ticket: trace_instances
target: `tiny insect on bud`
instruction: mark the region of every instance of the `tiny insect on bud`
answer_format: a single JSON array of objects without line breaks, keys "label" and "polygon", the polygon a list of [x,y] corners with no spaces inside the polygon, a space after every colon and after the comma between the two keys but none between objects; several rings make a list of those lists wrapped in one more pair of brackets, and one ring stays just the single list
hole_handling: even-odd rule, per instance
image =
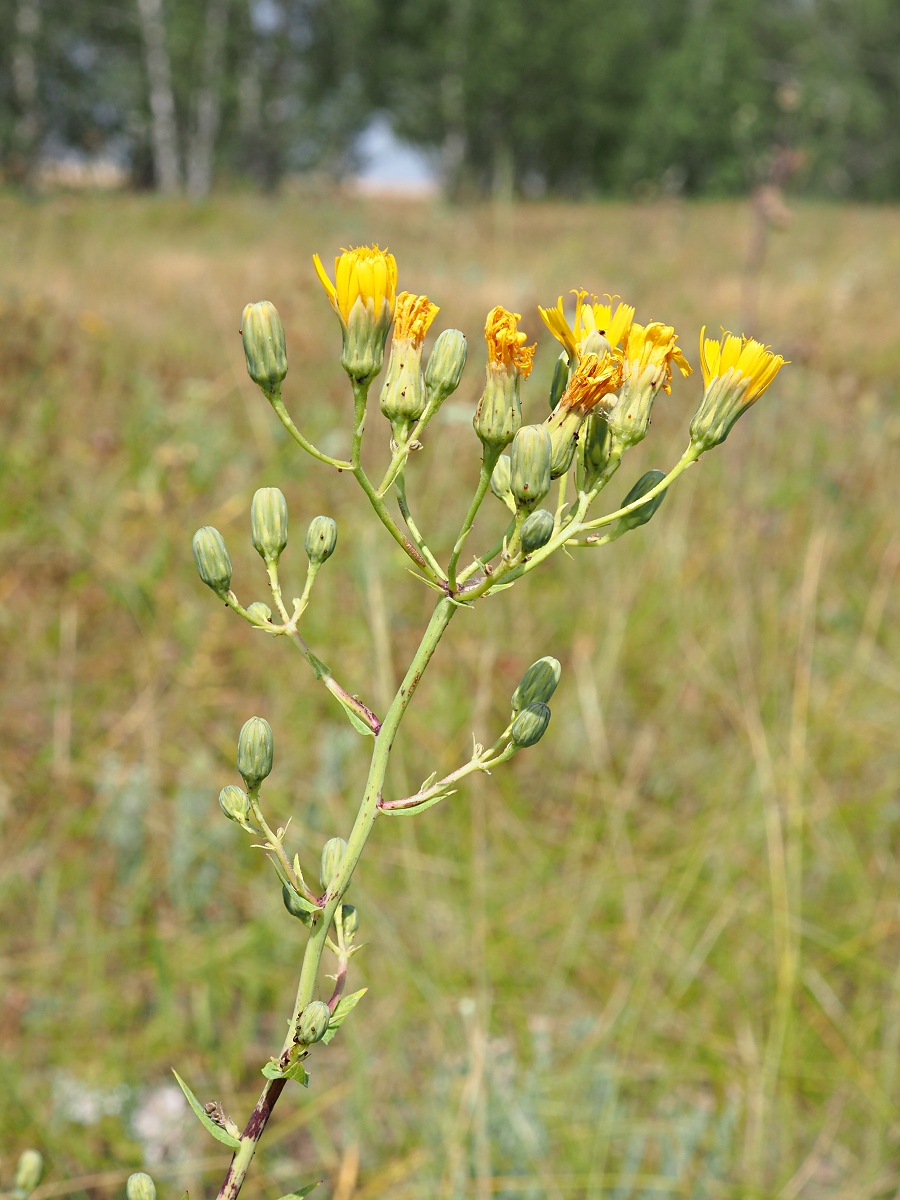
[{"label": "tiny insect on bud", "polygon": [[528,425],[521,428],[514,437],[510,455],[511,468],[510,487],[513,496],[520,505],[531,506],[541,500],[549,491],[551,483],[551,457],[552,449],[550,433],[541,425]]},{"label": "tiny insect on bud", "polygon": [[520,533],[523,551],[527,554],[532,553],[546,544],[552,536],[554,529],[554,516],[547,510],[539,509],[529,515],[523,524]]},{"label": "tiny insect on bud", "polygon": [[156,1188],[154,1182],[150,1176],[144,1172],[138,1172],[130,1175],[126,1183],[126,1192],[127,1200],[156,1200]]},{"label": "tiny insect on bud", "polygon": [[27,1193],[32,1192],[39,1184],[43,1174],[44,1164],[43,1157],[39,1151],[32,1149],[26,1149],[20,1156],[18,1160],[15,1178],[15,1188]]},{"label": "tiny insect on bud", "polygon": [[270,725],[265,719],[253,716],[243,725],[239,737],[237,761],[237,767],[249,790],[257,789],[261,783],[272,771],[274,750],[273,735]]},{"label": "tiny insect on bud", "polygon": [[601,360],[610,353],[611,347],[610,343],[607,339],[600,331],[595,329],[590,331],[581,344],[579,351],[580,358],[590,354],[596,355]]},{"label": "tiny insect on bud", "polygon": [[347,849],[347,843],[341,838],[337,837],[328,840],[322,850],[320,865],[320,880],[322,888],[327,889],[338,871]]},{"label": "tiny insect on bud", "polygon": [[286,500],[281,490],[272,486],[255,491],[251,505],[251,538],[253,546],[266,561],[277,562],[288,542],[288,510]]},{"label": "tiny insect on bud", "polygon": [[517,713],[534,702],[549,702],[557,687],[561,676],[561,667],[559,661],[547,655],[533,663],[526,671],[519,685],[513,694],[511,702],[513,713]]},{"label": "tiny insect on bud", "polygon": [[[664,499],[667,489],[664,489],[649,501],[621,517],[617,525],[616,533],[623,533],[642,526],[652,518]],[[643,475],[625,497],[620,507],[626,507],[657,486],[665,477],[665,473],[659,470],[651,470]]]},{"label": "tiny insect on bud", "polygon": [[247,610],[248,613],[255,622],[259,624],[265,624],[270,622],[272,614],[270,607],[265,603],[261,601],[257,601],[250,604]]},{"label": "tiny insect on bud", "polygon": [[519,748],[526,748],[534,745],[543,737],[549,723],[551,714],[547,703],[536,702],[528,705],[519,712],[511,727],[511,737],[514,744]]},{"label": "tiny insect on bud", "polygon": [[338,531],[336,522],[332,518],[325,516],[317,516],[311,521],[306,537],[305,548],[310,562],[318,566],[325,562],[334,552],[337,542]]},{"label": "tiny insect on bud", "polygon": [[267,301],[247,304],[243,312],[241,329],[248,373],[253,381],[269,393],[278,389],[287,372],[287,364],[284,329],[279,315],[274,305]]},{"label": "tiny insect on bud", "polygon": [[357,910],[353,905],[343,904],[341,910],[341,915],[344,934],[348,937],[353,937],[359,929],[359,915]]},{"label": "tiny insect on bud", "polygon": [[461,331],[454,329],[446,329],[439,335],[429,356],[425,372],[425,383],[429,404],[435,409],[458,388],[467,357],[467,341]]},{"label": "tiny insect on bud", "polygon": [[224,596],[229,590],[232,577],[232,564],[224,540],[219,532],[214,527],[206,526],[198,530],[194,535],[192,541],[193,555],[198,573],[202,581],[220,596]]},{"label": "tiny insect on bud", "polygon": [[311,925],[313,914],[307,909],[301,906],[296,892],[291,888],[286,885],[282,885],[282,895],[284,906],[291,915],[299,919],[307,926]]},{"label": "tiny insect on bud", "polygon": [[301,1014],[298,1031],[298,1040],[305,1045],[310,1045],[320,1041],[327,1031],[331,1015],[328,1005],[321,1001],[315,1000],[306,1006]]},{"label": "tiny insect on bud", "polygon": [[229,785],[221,790],[218,799],[221,810],[228,819],[244,825],[249,821],[250,813],[250,805],[248,796],[243,790],[235,785]]}]

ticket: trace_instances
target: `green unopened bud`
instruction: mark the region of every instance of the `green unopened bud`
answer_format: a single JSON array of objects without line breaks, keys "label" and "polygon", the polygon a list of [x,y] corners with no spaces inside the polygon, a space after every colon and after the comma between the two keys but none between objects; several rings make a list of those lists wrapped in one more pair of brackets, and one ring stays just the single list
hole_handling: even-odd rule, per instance
[{"label": "green unopened bud", "polygon": [[288,512],[286,500],[281,490],[272,486],[255,491],[251,505],[251,538],[253,546],[265,560],[277,562],[288,542]]},{"label": "green unopened bud", "polygon": [[156,1200],[156,1188],[154,1182],[150,1176],[144,1172],[138,1172],[130,1175],[126,1183],[126,1192],[127,1200]]},{"label": "green unopened bud", "polygon": [[258,624],[270,623],[272,614],[270,607],[265,603],[261,601],[256,601],[249,605],[247,612]]},{"label": "green unopened bud", "polygon": [[511,462],[509,456],[500,454],[491,474],[490,486],[493,494],[505,504],[514,515],[516,511],[516,503],[510,487],[511,471]]},{"label": "green unopened bud", "polygon": [[467,357],[467,342],[462,332],[455,329],[446,329],[439,335],[429,356],[425,372],[425,382],[430,408],[435,409],[458,388]]},{"label": "green unopened bud", "polygon": [[595,329],[589,332],[579,347],[579,357],[583,358],[590,354],[596,355],[602,361],[611,350],[611,346],[608,340],[600,331]]},{"label": "green unopened bud", "polygon": [[313,914],[307,909],[301,906],[297,893],[291,888],[283,884],[282,891],[282,895],[284,906],[291,915],[299,919],[307,926],[311,925]]},{"label": "green unopened bud", "polygon": [[221,810],[228,819],[236,822],[246,827],[250,816],[250,805],[248,796],[243,790],[235,785],[229,785],[221,790],[218,800]]},{"label": "green unopened bud", "polygon": [[219,532],[214,527],[206,526],[198,530],[193,536],[192,546],[195,563],[201,580],[221,597],[229,591],[232,577],[232,564],[224,540]]},{"label": "green unopened bud", "polygon": [[311,563],[321,565],[332,555],[336,547],[338,531],[336,522],[332,518],[320,515],[314,518],[310,524],[306,537],[305,548]]},{"label": "green unopened bud", "polygon": [[518,372],[499,369],[489,365],[485,390],[479,402],[473,422],[474,430],[484,445],[497,449],[502,449],[511,443],[522,424]]},{"label": "green unopened bud", "polygon": [[357,933],[359,926],[359,915],[357,909],[352,905],[342,904],[341,914],[343,930],[346,937],[352,937]]},{"label": "green unopened bud", "polygon": [[532,553],[546,544],[552,536],[555,525],[553,515],[548,510],[540,509],[529,515],[523,524],[520,533],[523,552],[527,554]]},{"label": "green unopened bud", "polygon": [[[621,533],[640,527],[651,519],[661,504],[668,489],[664,489],[645,503],[619,519],[616,532]],[[643,475],[625,497],[620,507],[626,507],[634,502],[657,486],[665,477],[665,473],[659,470],[651,470]]]},{"label": "green unopened bud", "polygon": [[549,724],[551,713],[547,703],[535,702],[522,709],[513,722],[511,729],[511,737],[514,744],[519,748],[526,748],[534,745],[542,738]]},{"label": "green unopened bud", "polygon": [[338,871],[347,849],[347,844],[340,836],[328,840],[322,850],[320,865],[320,878],[321,886],[327,890]]},{"label": "green unopened bud", "polygon": [[611,440],[608,423],[605,415],[598,411],[587,416],[579,435],[578,460],[576,474],[576,485],[580,491],[590,491],[596,484],[610,460]]},{"label": "green unopened bud", "polygon": [[305,1007],[301,1015],[298,1031],[300,1042],[306,1045],[310,1045],[320,1041],[327,1031],[331,1014],[327,1004],[318,1000],[314,1000]]},{"label": "green unopened bud", "polygon": [[525,673],[519,685],[513,694],[511,702],[513,712],[517,713],[534,702],[547,703],[552,697],[558,685],[561,675],[561,667],[559,661],[550,656],[545,656],[532,664]]},{"label": "green unopened bud", "polygon": [[274,745],[271,727],[265,719],[253,716],[243,725],[239,737],[237,760],[237,767],[249,790],[256,789],[271,772],[273,767]]},{"label": "green unopened bud", "polygon": [[276,391],[287,374],[287,363],[284,330],[278,312],[269,301],[247,304],[243,312],[241,329],[248,373],[252,380],[268,392]]},{"label": "green unopened bud", "polygon": [[546,428],[539,425],[529,425],[521,428],[516,434],[512,444],[510,459],[511,466],[510,487],[513,496],[520,505],[531,505],[541,500],[549,492],[551,481],[551,438]]},{"label": "green unopened bud", "polygon": [[548,419],[544,426],[550,436],[551,448],[550,474],[552,479],[559,478],[569,470],[577,447],[579,433],[585,417],[576,409],[569,411],[558,409]]},{"label": "green unopened bud", "polygon": [[550,388],[549,400],[551,412],[555,409],[568,384],[569,378],[569,367],[567,354],[562,352],[556,362]]},{"label": "green unopened bud", "polygon": [[15,1180],[15,1187],[26,1193],[33,1191],[40,1183],[43,1173],[44,1163],[42,1154],[34,1149],[27,1149],[20,1155],[17,1165]]},{"label": "green unopened bud", "polygon": [[395,337],[380,398],[381,411],[390,420],[395,431],[406,429],[421,417],[426,407],[426,391],[421,365],[422,344],[406,340],[398,341]]}]

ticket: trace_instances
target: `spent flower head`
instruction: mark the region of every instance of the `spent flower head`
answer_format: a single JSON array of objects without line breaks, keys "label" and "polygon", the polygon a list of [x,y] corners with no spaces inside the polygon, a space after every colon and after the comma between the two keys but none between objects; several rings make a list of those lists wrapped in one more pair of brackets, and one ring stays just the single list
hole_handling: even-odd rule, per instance
[{"label": "spent flower head", "polygon": [[485,446],[498,450],[510,443],[521,425],[521,406],[519,394],[519,381],[531,373],[536,345],[526,346],[526,334],[518,329],[519,314],[513,313],[501,306],[497,306],[488,313],[485,328],[485,336],[488,352],[487,376],[485,390],[479,403],[473,423],[476,432]]},{"label": "spent flower head", "polygon": [[418,420],[426,408],[427,396],[421,362],[422,350],[426,334],[440,308],[426,297],[402,291],[397,298],[391,352],[385,380],[380,399],[382,412],[392,422],[395,438],[400,438],[408,431],[409,423]]}]

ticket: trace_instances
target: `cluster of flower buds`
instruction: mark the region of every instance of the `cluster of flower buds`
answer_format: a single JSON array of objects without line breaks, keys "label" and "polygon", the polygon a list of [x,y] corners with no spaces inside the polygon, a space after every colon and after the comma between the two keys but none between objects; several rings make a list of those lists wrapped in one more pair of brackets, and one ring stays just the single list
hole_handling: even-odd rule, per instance
[{"label": "cluster of flower buds", "polygon": [[547,656],[538,660],[529,667],[511,698],[512,718],[509,733],[512,742],[516,749],[527,748],[537,743],[543,736],[549,724],[551,713],[549,703],[558,685],[561,674],[560,664],[555,658]]}]

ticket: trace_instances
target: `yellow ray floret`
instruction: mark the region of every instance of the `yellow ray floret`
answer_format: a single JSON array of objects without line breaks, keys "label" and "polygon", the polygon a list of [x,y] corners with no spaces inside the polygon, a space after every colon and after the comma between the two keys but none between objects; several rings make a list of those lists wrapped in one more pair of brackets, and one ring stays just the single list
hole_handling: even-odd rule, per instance
[{"label": "yellow ray floret", "polygon": [[540,315],[555,338],[562,344],[570,358],[579,358],[583,343],[590,333],[596,331],[604,335],[614,349],[618,347],[630,328],[635,312],[634,307],[620,302],[613,310],[613,302],[617,297],[607,297],[608,304],[599,303],[597,296],[580,289],[572,291],[576,298],[574,327],[570,326],[564,312],[563,296],[559,297],[557,307],[550,309],[539,308]]},{"label": "yellow ray floret", "polygon": [[671,390],[672,364],[676,366],[685,378],[693,372],[678,344],[674,328],[659,322],[650,322],[646,327],[633,322],[626,332],[624,352],[625,362],[624,374],[639,379],[649,367],[656,369],[652,385],[655,389],[663,388],[668,394]]},{"label": "yellow ray floret", "polygon": [[700,357],[705,386],[708,389],[713,380],[732,370],[734,383],[750,381],[742,398],[743,405],[752,404],[772,382],[786,361],[782,355],[771,352],[768,347],[753,339],[723,331],[723,337],[718,340],[705,338],[705,325],[700,334]]},{"label": "yellow ray floret", "polygon": [[580,360],[557,407],[557,411],[576,412],[585,415],[598,405],[608,395],[617,391],[622,382],[622,357],[620,352],[610,352],[602,358],[590,353]]},{"label": "yellow ray floret", "polygon": [[516,369],[523,379],[528,377],[532,368],[536,346],[525,346],[526,334],[518,330],[518,323],[522,315],[513,313],[498,305],[488,313],[485,328],[485,339],[488,347],[489,365],[501,367],[508,371]]},{"label": "yellow ray floret", "polygon": [[398,295],[396,301],[394,331],[393,336],[395,341],[408,341],[417,346],[421,345],[433,320],[439,311],[439,307],[429,300],[427,296],[416,295],[404,291]]},{"label": "yellow ray floret", "polygon": [[313,257],[315,269],[335,309],[346,325],[356,301],[360,298],[366,307],[371,303],[376,316],[386,304],[393,314],[396,293],[397,273],[396,261],[393,255],[374,245],[345,249],[335,260],[335,280],[333,284],[326,272],[317,253]]}]

